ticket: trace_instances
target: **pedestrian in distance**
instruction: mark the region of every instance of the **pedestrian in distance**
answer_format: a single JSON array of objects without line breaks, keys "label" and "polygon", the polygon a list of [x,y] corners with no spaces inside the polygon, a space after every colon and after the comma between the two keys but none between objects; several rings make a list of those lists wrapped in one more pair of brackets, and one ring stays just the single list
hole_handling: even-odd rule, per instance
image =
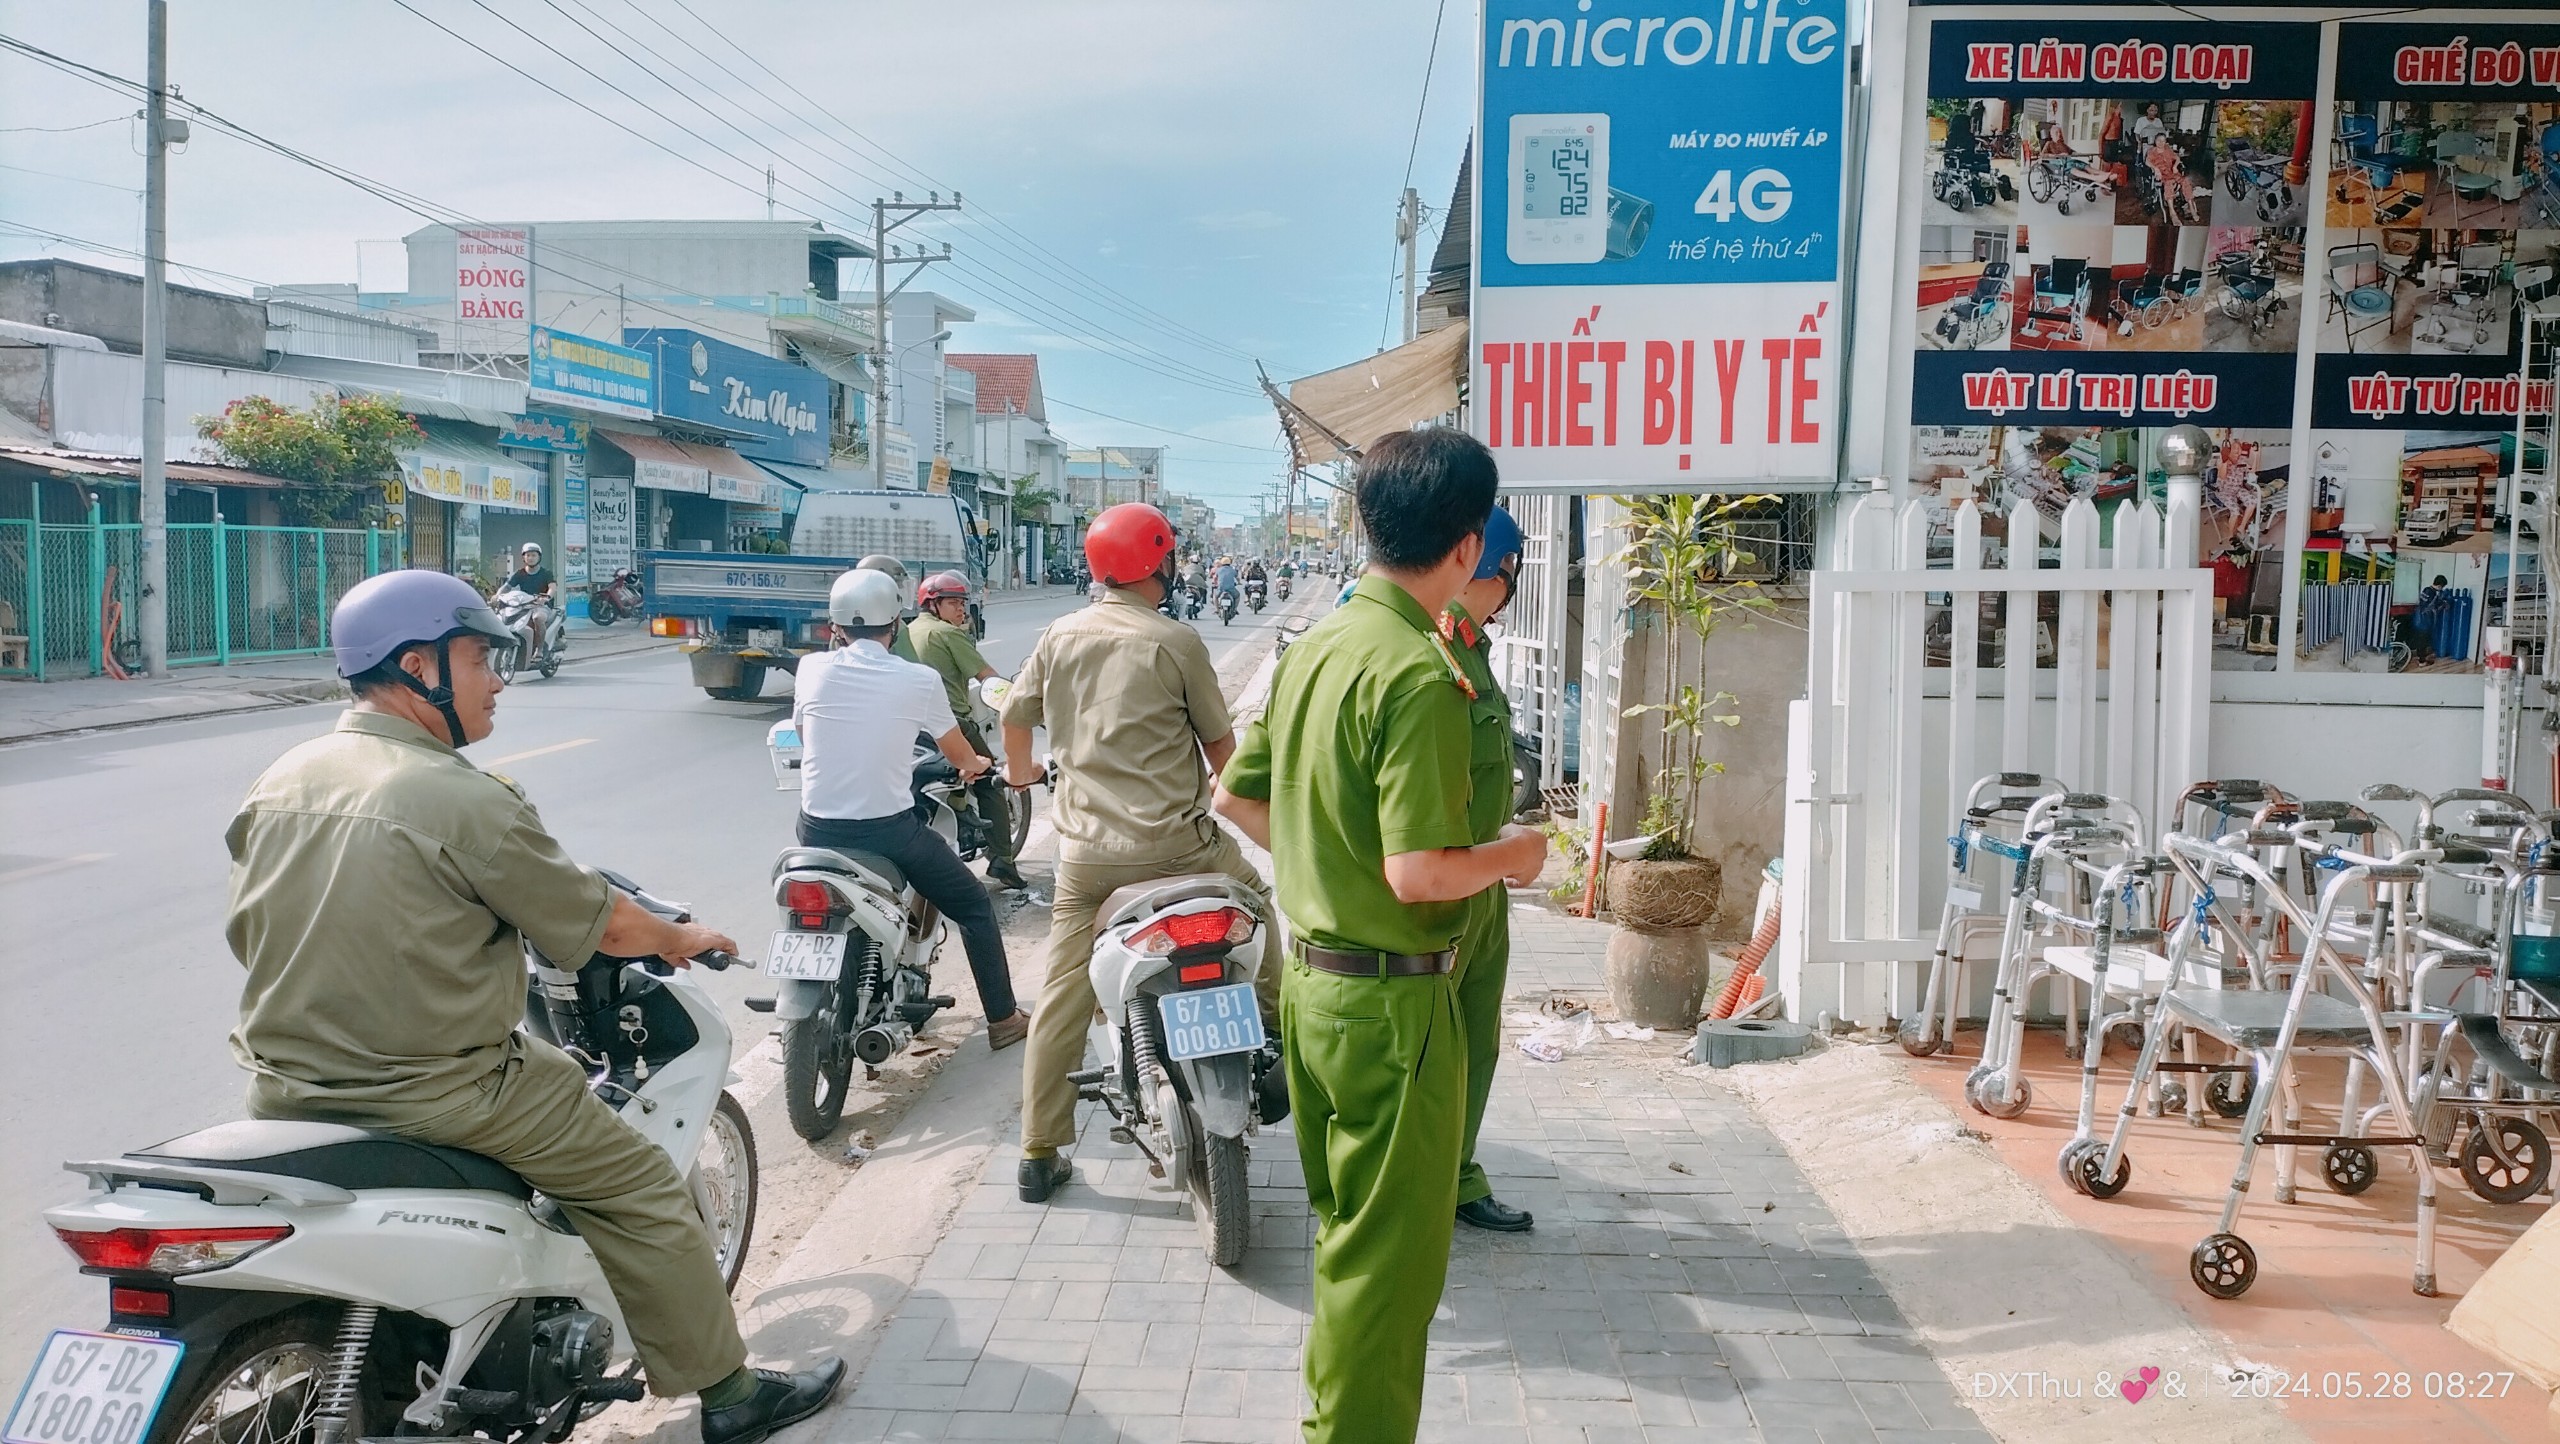
[{"label": "pedestrian in distance", "polygon": [[[1211,783],[1235,749],[1233,723],[1200,633],[1158,611],[1175,574],[1173,525],[1156,507],[1131,502],[1103,511],[1087,531],[1086,554],[1103,596],[1047,628],[1011,689],[1001,718],[1009,781],[1024,787],[1040,781],[1031,729],[1045,724],[1057,773],[1052,818],[1059,844],[1046,977],[1024,1063],[1022,1146],[1017,1195],[1027,1202],[1045,1202],[1069,1176],[1077,1088],[1067,1076],[1081,1066],[1096,1002],[1089,972],[1098,909],[1120,887],[1186,874],[1219,871],[1267,895],[1265,882],[1210,813]],[[1267,967],[1258,983],[1267,1020],[1274,1016],[1279,971]]]},{"label": "pedestrian in distance", "polygon": [[991,1049],[1007,1048],[1027,1035],[1029,1022],[1016,1003],[999,922],[987,891],[946,841],[922,821],[913,792],[915,738],[927,736],[967,782],[984,775],[993,762],[968,744],[937,671],[888,653],[905,597],[883,571],[856,568],[839,576],[830,590],[829,613],[835,649],[803,657],[795,675],[793,717],[802,742],[802,810],[796,834],[804,846],[875,853],[895,864],[911,885],[958,927],[986,1018]]},{"label": "pedestrian in distance", "polygon": [[654,1394],[700,1394],[705,1444],[747,1444],[818,1410],[842,1380],[841,1359],[795,1375],[750,1368],[709,1234],[672,1160],[592,1093],[584,1065],[524,1032],[527,940],[549,958],[656,957],[673,966],[736,943],[707,927],[663,921],[565,853],[516,783],[473,767],[460,750],[492,734],[502,683],[490,651],[514,638],[469,583],[437,571],[399,570],[358,582],[331,613],[332,650],[355,699],[331,732],[288,751],[254,783],[225,837],[233,861],[226,939],[249,974],[231,1050],[251,1076],[247,1105],[253,1117],[344,1123],[489,1156],[547,1195],[590,1246],[631,1336]]},{"label": "pedestrian in distance", "polygon": [[[1472,576],[1439,617],[1439,629],[1461,667],[1470,690],[1469,819],[1477,845],[1496,843],[1513,816],[1515,796],[1511,706],[1493,673],[1490,658],[1491,637],[1485,629],[1514,596],[1523,550],[1522,530],[1508,511],[1496,506],[1487,520],[1482,555]],[[1466,1030],[1467,1085],[1465,1118],[1459,1155],[1457,1221],[1494,1232],[1527,1232],[1535,1225],[1532,1214],[1499,1201],[1475,1152],[1501,1048],[1501,1013],[1507,979],[1510,903],[1507,888],[1497,883],[1471,898],[1456,971],[1459,1011]]]},{"label": "pedestrian in distance", "polygon": [[1411,1440],[1419,1427],[1428,1326],[1442,1294],[1454,1224],[1469,1071],[1456,976],[1471,900],[1490,887],[1533,881],[1544,865],[1545,838],[1512,825],[1481,845],[1469,814],[1474,727],[1467,677],[1435,622],[1475,573],[1497,488],[1497,465],[1485,446],[1455,429],[1440,427],[1385,436],[1363,456],[1354,494],[1370,548],[1370,566],[1348,602],[1292,645],[1275,672],[1269,706],[1247,730],[1220,782],[1216,808],[1272,852],[1279,898],[1294,934],[1282,986],[1281,1031],[1296,1139],[1317,1229],[1304,1373],[1312,1408],[1302,1427],[1308,1444]]}]

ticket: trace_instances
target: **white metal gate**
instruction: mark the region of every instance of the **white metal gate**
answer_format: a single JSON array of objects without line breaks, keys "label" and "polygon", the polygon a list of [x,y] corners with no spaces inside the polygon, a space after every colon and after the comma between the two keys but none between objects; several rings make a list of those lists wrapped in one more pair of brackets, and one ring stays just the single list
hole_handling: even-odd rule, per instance
[{"label": "white metal gate", "polygon": [[[1809,1021],[1824,1013],[1874,1024],[1915,1007],[1920,964],[1934,949],[1935,915],[1923,924],[1924,879],[1943,872],[1955,810],[1974,781],[1995,770],[2033,771],[2134,802],[2155,829],[2205,766],[2210,673],[2211,570],[2197,568],[2198,499],[2173,495],[2166,523],[2148,503],[2116,510],[2112,551],[2099,548],[2100,514],[2088,498],[2074,499],[2059,518],[2059,569],[2039,569],[2046,519],[2029,499],[2007,516],[2007,566],[1982,568],[1982,511],[1969,500],[1953,512],[1955,569],[1927,570],[1928,508],[1878,495],[1863,499],[1840,527],[1839,569],[1812,574],[1808,697],[1791,712],[1785,883],[1779,981],[1791,1017]],[[1983,597],[2007,596],[1997,669],[1979,666]],[[1929,669],[1926,631],[1933,594],[1947,597],[1947,667]],[[1942,730],[1923,707],[1934,676],[1945,677]],[[2049,632],[2038,599],[2056,597]]]},{"label": "white metal gate", "polygon": [[1566,646],[1569,599],[1571,540],[1566,531],[1570,499],[1564,496],[1514,494],[1503,499],[1523,531],[1524,543],[1517,593],[1504,616],[1504,632],[1491,653],[1497,678],[1516,709],[1518,730],[1539,738],[1542,762],[1541,788],[1559,786],[1563,777],[1565,686],[1578,669]]}]

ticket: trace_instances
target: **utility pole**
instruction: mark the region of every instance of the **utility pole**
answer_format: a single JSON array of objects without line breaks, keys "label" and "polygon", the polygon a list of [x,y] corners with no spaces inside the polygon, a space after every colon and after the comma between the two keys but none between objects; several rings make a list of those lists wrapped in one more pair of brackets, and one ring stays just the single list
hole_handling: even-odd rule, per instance
[{"label": "utility pole", "polygon": [[1400,200],[1396,230],[1396,237],[1402,248],[1403,281],[1402,300],[1402,341],[1409,342],[1416,338],[1418,322],[1418,297],[1416,293],[1416,250],[1421,217],[1421,204],[1417,190],[1407,187]]},{"label": "utility pole", "polygon": [[[167,311],[166,270],[167,146],[169,141],[166,0],[148,0],[147,137],[141,436],[139,560],[141,571],[138,619],[144,674],[158,679],[167,675],[166,392]],[[114,637],[100,637],[100,662],[111,659]]]},{"label": "utility pole", "polygon": [[[888,410],[888,373],[892,360],[888,324],[888,301],[913,281],[924,265],[951,258],[951,246],[946,241],[939,254],[926,253],[920,246],[914,255],[890,255],[887,235],[922,214],[934,211],[961,209],[963,199],[957,191],[950,202],[941,202],[937,192],[930,192],[927,203],[905,202],[900,191],[887,200],[875,199],[873,236],[874,286],[873,411],[871,445],[875,489],[887,489],[886,431]],[[887,270],[892,263],[913,268],[894,288],[888,284]],[[888,218],[893,211],[899,213],[895,221]]]},{"label": "utility pole", "polygon": [[765,173],[765,196],[768,222],[775,219],[775,191],[776,175],[775,168],[769,165]]}]

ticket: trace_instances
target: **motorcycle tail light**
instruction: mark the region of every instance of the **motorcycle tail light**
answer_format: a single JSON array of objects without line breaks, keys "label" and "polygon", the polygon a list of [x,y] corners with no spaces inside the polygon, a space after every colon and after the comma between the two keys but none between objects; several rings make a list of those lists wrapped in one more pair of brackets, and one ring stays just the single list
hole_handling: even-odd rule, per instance
[{"label": "motorcycle tail light", "polygon": [[1129,945],[1143,954],[1160,956],[1211,946],[1233,946],[1251,937],[1254,925],[1251,915],[1237,908],[1224,909],[1166,917],[1132,935]]},{"label": "motorcycle tail light", "polygon": [[56,1227],[58,1236],[88,1270],[119,1273],[188,1274],[228,1266],[292,1234],[290,1225],[162,1229],[126,1228],[93,1233]]},{"label": "motorcycle tail light", "polygon": [[784,887],[784,907],[792,915],[794,927],[800,930],[813,931],[823,929],[829,915],[837,907],[834,895],[822,884],[811,881],[788,881]]},{"label": "motorcycle tail light", "polygon": [[689,619],[670,617],[661,617],[650,620],[650,631],[653,636],[680,638],[692,636],[692,623]]}]

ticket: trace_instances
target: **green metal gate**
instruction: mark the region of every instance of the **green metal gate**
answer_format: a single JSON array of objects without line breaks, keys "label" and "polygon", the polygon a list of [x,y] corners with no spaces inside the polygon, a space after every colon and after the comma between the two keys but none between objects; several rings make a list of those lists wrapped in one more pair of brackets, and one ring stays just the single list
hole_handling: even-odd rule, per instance
[{"label": "green metal gate", "polygon": [[[218,522],[168,526],[168,653],[172,664],[211,664],[322,652],[328,648],[327,615],[349,587],[399,560],[398,539],[377,531],[228,525]],[[0,518],[0,676],[55,678],[104,674],[107,665],[101,638],[128,668],[139,658],[139,526],[131,523],[48,524]]]}]

